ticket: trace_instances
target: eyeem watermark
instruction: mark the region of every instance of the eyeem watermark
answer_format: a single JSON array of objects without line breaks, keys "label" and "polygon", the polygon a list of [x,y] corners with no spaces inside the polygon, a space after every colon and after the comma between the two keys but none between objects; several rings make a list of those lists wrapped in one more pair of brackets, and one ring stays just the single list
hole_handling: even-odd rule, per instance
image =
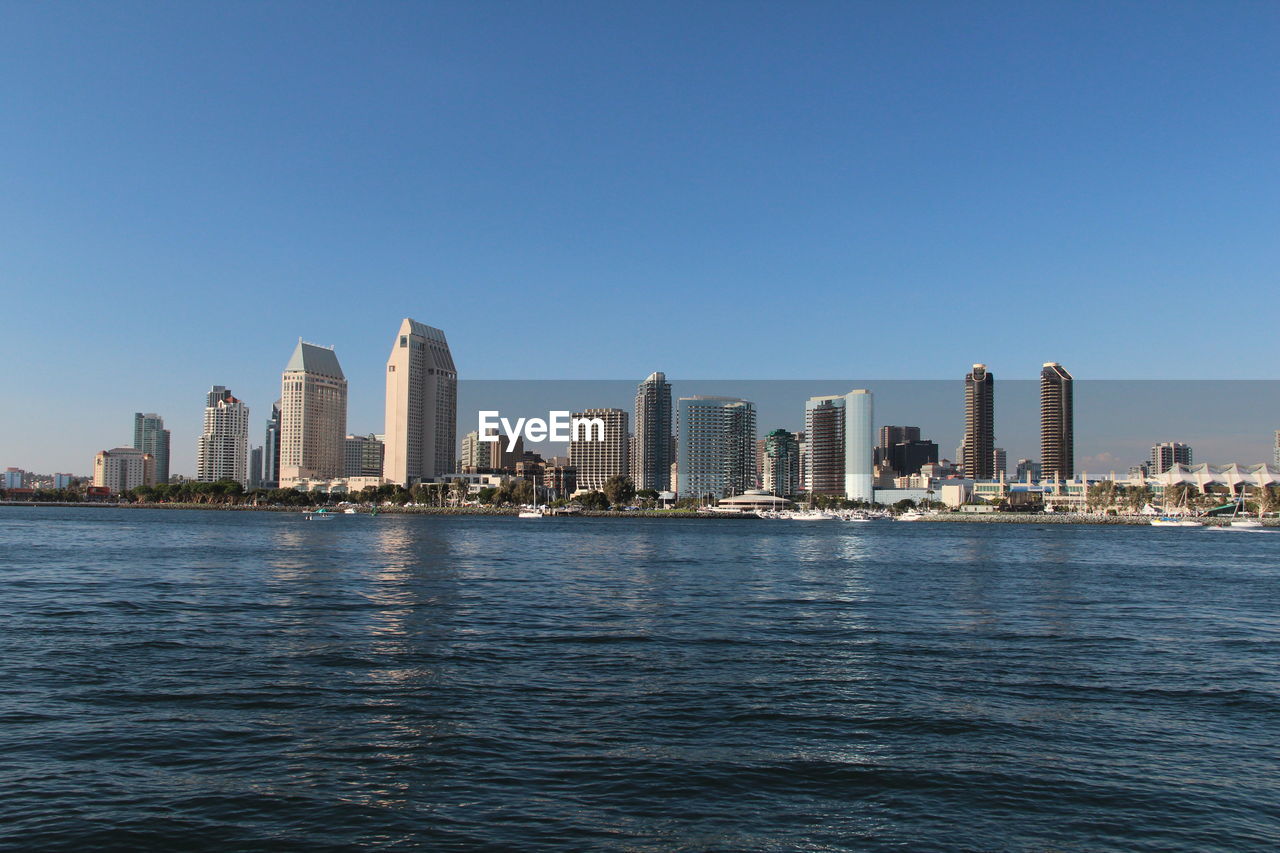
[{"label": "eyeem watermark", "polygon": [[525,442],[605,441],[605,423],[600,417],[576,418],[568,411],[550,411],[547,418],[517,418],[514,423],[504,417],[496,410],[481,410],[478,414],[478,439],[485,442],[498,442],[503,434],[507,439],[507,452],[513,451],[517,440],[522,436]]}]

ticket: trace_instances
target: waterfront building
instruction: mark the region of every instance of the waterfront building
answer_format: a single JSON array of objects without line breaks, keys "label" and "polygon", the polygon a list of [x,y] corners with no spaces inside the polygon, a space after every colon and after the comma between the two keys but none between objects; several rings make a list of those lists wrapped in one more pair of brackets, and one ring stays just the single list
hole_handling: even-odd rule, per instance
[{"label": "waterfront building", "polygon": [[631,462],[631,477],[636,488],[663,491],[669,488],[669,475],[673,452],[672,404],[671,387],[663,372],[654,372],[638,385],[635,400],[635,429]]},{"label": "waterfront building", "polygon": [[164,428],[163,419],[156,413],[135,413],[134,420],[133,443],[134,448],[151,454],[154,460],[156,483],[167,483],[170,471],[170,445],[171,435],[169,430]]},{"label": "waterfront building", "polygon": [[911,426],[895,426],[887,425],[881,427],[878,434],[878,440],[873,459],[874,463],[881,463],[889,460],[891,448],[900,443],[914,441],[918,443],[921,439],[921,432],[919,427]]},{"label": "waterfront building", "polygon": [[723,497],[743,493],[754,485],[756,479],[755,464],[756,413],[754,403],[736,398],[698,395],[679,399],[677,404],[678,438],[677,447],[678,493],[683,497]]},{"label": "waterfront building", "polygon": [[71,487],[74,479],[73,475],[69,473],[55,473],[53,476],[53,487],[56,489],[66,489]]},{"label": "waterfront building", "polygon": [[886,448],[877,448],[883,455],[879,461],[884,466],[891,470],[899,477],[918,473],[923,465],[937,462],[939,457],[938,445],[934,442],[921,440],[917,439],[900,441]]},{"label": "waterfront building", "polygon": [[800,464],[799,443],[794,434],[784,429],[775,429],[763,439],[763,454],[760,477],[764,491],[780,497],[787,497],[797,494],[800,490]]},{"label": "waterfront building", "polygon": [[975,479],[994,479],[994,391],[993,376],[983,363],[972,365],[972,370],[965,376],[965,431],[959,460],[964,476]]},{"label": "waterfront building", "polygon": [[253,489],[262,487],[263,453],[263,447],[251,447],[249,457],[248,488]]},{"label": "waterfront building", "polygon": [[1006,451],[1002,448],[997,447],[993,449],[993,468],[992,479],[1004,479],[1007,475],[1007,456]]},{"label": "waterfront building", "polygon": [[344,440],[344,476],[349,478],[354,477],[381,477],[384,463],[384,445],[374,434],[368,435],[347,435]]},{"label": "waterfront building", "polygon": [[310,344],[300,340],[282,375],[280,442],[280,487],[295,488],[301,480],[326,480],[343,478],[345,469],[344,448],[347,408],[347,381],[333,349]]},{"label": "waterfront building", "polygon": [[492,468],[491,459],[491,450],[496,444],[492,442],[483,442],[479,440],[479,433],[476,429],[465,434],[462,440],[459,467],[461,471],[475,472]]},{"label": "waterfront building", "polygon": [[872,501],[874,497],[874,479],[873,464],[875,435],[872,427],[873,395],[866,389],[856,389],[844,395],[810,397],[805,406],[805,431],[808,447],[807,474],[810,493],[816,495],[838,495],[850,500]]},{"label": "waterfront building", "polygon": [[1278,466],[1280,466],[1280,430],[1276,430],[1274,436],[1274,463]]},{"label": "waterfront building", "polygon": [[1074,458],[1073,377],[1058,362],[1043,363],[1041,377],[1041,462],[1044,475],[1051,480],[1062,479],[1071,480],[1074,476]]},{"label": "waterfront building", "polygon": [[585,429],[572,435],[568,450],[570,465],[576,469],[576,482],[578,491],[602,491],[605,482],[611,477],[621,474],[630,476],[629,453],[630,448],[629,415],[625,410],[613,408],[593,408],[571,414],[572,419],[600,419],[604,426],[603,441],[593,430]]},{"label": "waterfront building", "polygon": [[1192,447],[1184,443],[1168,441],[1157,444],[1152,447],[1149,465],[1149,471],[1151,475],[1163,474],[1175,465],[1191,466],[1193,459]]},{"label": "waterfront building", "polygon": [[802,431],[796,433],[799,458],[799,480],[798,489],[800,493],[807,492],[809,487],[808,470],[808,444],[806,432]]},{"label": "waterfront building", "polygon": [[156,484],[155,475],[154,457],[147,452],[134,448],[121,447],[102,451],[95,456],[93,486],[106,488],[117,494],[139,486]]},{"label": "waterfront building", "polygon": [[406,317],[401,323],[387,362],[386,385],[384,476],[392,483],[407,485],[447,474],[455,468],[457,404],[457,372],[444,332]]},{"label": "waterfront building", "polygon": [[281,418],[281,401],[277,400],[273,405],[271,416],[267,421],[263,448],[262,473],[262,485],[266,488],[278,488],[280,483],[280,440]]},{"label": "waterfront building", "polygon": [[542,473],[542,484],[550,500],[567,497],[577,491],[577,470],[572,464],[558,463],[544,465]]},{"label": "waterfront building", "polygon": [[7,490],[24,488],[26,476],[26,472],[20,468],[10,467],[3,472],[3,488]]},{"label": "waterfront building", "polygon": [[1014,480],[1020,482],[1024,482],[1029,479],[1033,481],[1038,481],[1041,479],[1042,467],[1037,461],[1029,459],[1024,458],[1017,460],[1016,465]]},{"label": "waterfront building", "polygon": [[248,483],[249,446],[248,434],[249,408],[225,386],[213,386],[207,394],[201,436],[197,439],[196,480],[202,482],[233,480],[246,487]]}]

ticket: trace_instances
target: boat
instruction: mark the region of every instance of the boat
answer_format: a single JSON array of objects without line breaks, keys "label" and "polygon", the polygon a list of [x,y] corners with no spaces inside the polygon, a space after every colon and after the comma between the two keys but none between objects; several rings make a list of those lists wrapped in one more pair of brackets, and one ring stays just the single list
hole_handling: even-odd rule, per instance
[{"label": "boat", "polygon": [[535,507],[536,508],[521,510],[517,516],[519,518],[542,518],[545,514],[541,508]]},{"label": "boat", "polygon": [[817,510],[808,510],[806,511],[797,511],[793,512],[788,516],[791,520],[804,521],[826,521],[835,520],[835,517],[827,513]]},{"label": "boat", "polygon": [[1259,519],[1247,519],[1231,520],[1226,526],[1227,529],[1238,530],[1263,529],[1264,525]]},{"label": "boat", "polygon": [[349,507],[343,510],[344,514],[357,514],[358,510],[353,507]]},{"label": "boat", "polygon": [[1170,516],[1164,516],[1151,519],[1150,525],[1160,527],[1199,527],[1203,526],[1201,523],[1184,517]]},{"label": "boat", "polygon": [[321,508],[316,510],[304,513],[304,517],[308,520],[332,520],[336,515],[326,508]]},{"label": "boat", "polygon": [[919,521],[923,520],[925,515],[915,510],[908,510],[898,515],[895,519],[897,521],[907,521],[905,522]]}]

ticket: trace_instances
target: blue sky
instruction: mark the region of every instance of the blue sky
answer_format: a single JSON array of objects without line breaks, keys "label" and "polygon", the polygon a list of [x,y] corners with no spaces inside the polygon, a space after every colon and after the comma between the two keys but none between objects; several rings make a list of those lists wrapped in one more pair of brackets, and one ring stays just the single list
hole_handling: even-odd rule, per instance
[{"label": "blue sky", "polygon": [[205,389],[225,383],[265,417],[296,338],[335,345],[351,382],[351,430],[380,431],[383,362],[401,316],[446,329],[463,378],[640,378],[657,369],[675,378],[960,378],[972,361],[987,361],[1001,378],[1033,377],[1044,360],[1063,361],[1079,378],[1275,378],[1280,242],[1280,7],[1273,3],[649,3],[53,3],[13,2],[0,7],[0,299],[7,417],[0,420],[0,466],[88,471],[94,451],[128,441],[133,410],[161,412],[174,430],[176,472],[189,468]]}]

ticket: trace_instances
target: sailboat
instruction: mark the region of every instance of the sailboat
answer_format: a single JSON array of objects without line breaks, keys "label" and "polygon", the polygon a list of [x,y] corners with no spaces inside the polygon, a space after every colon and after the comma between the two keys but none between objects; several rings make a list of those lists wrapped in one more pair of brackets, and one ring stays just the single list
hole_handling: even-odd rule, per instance
[{"label": "sailboat", "polygon": [[1183,497],[1183,501],[1180,507],[1174,509],[1181,509],[1181,514],[1175,514],[1167,510],[1165,515],[1151,519],[1150,525],[1160,527],[1199,527],[1204,526],[1200,522],[1192,520],[1184,515],[1187,511],[1186,502],[1186,493],[1184,490]]},{"label": "sailboat", "polygon": [[537,484],[536,479],[533,482],[533,502],[528,509],[523,509],[519,512],[517,517],[531,519],[544,517],[546,513],[545,508],[537,504]]},{"label": "sailboat", "polygon": [[[1226,525],[1227,529],[1240,530],[1260,529],[1264,527],[1261,519],[1237,518],[1240,510],[1244,503],[1243,496],[1241,496],[1235,509],[1232,514],[1231,519]],[[1261,516],[1261,510],[1258,515]]]}]

